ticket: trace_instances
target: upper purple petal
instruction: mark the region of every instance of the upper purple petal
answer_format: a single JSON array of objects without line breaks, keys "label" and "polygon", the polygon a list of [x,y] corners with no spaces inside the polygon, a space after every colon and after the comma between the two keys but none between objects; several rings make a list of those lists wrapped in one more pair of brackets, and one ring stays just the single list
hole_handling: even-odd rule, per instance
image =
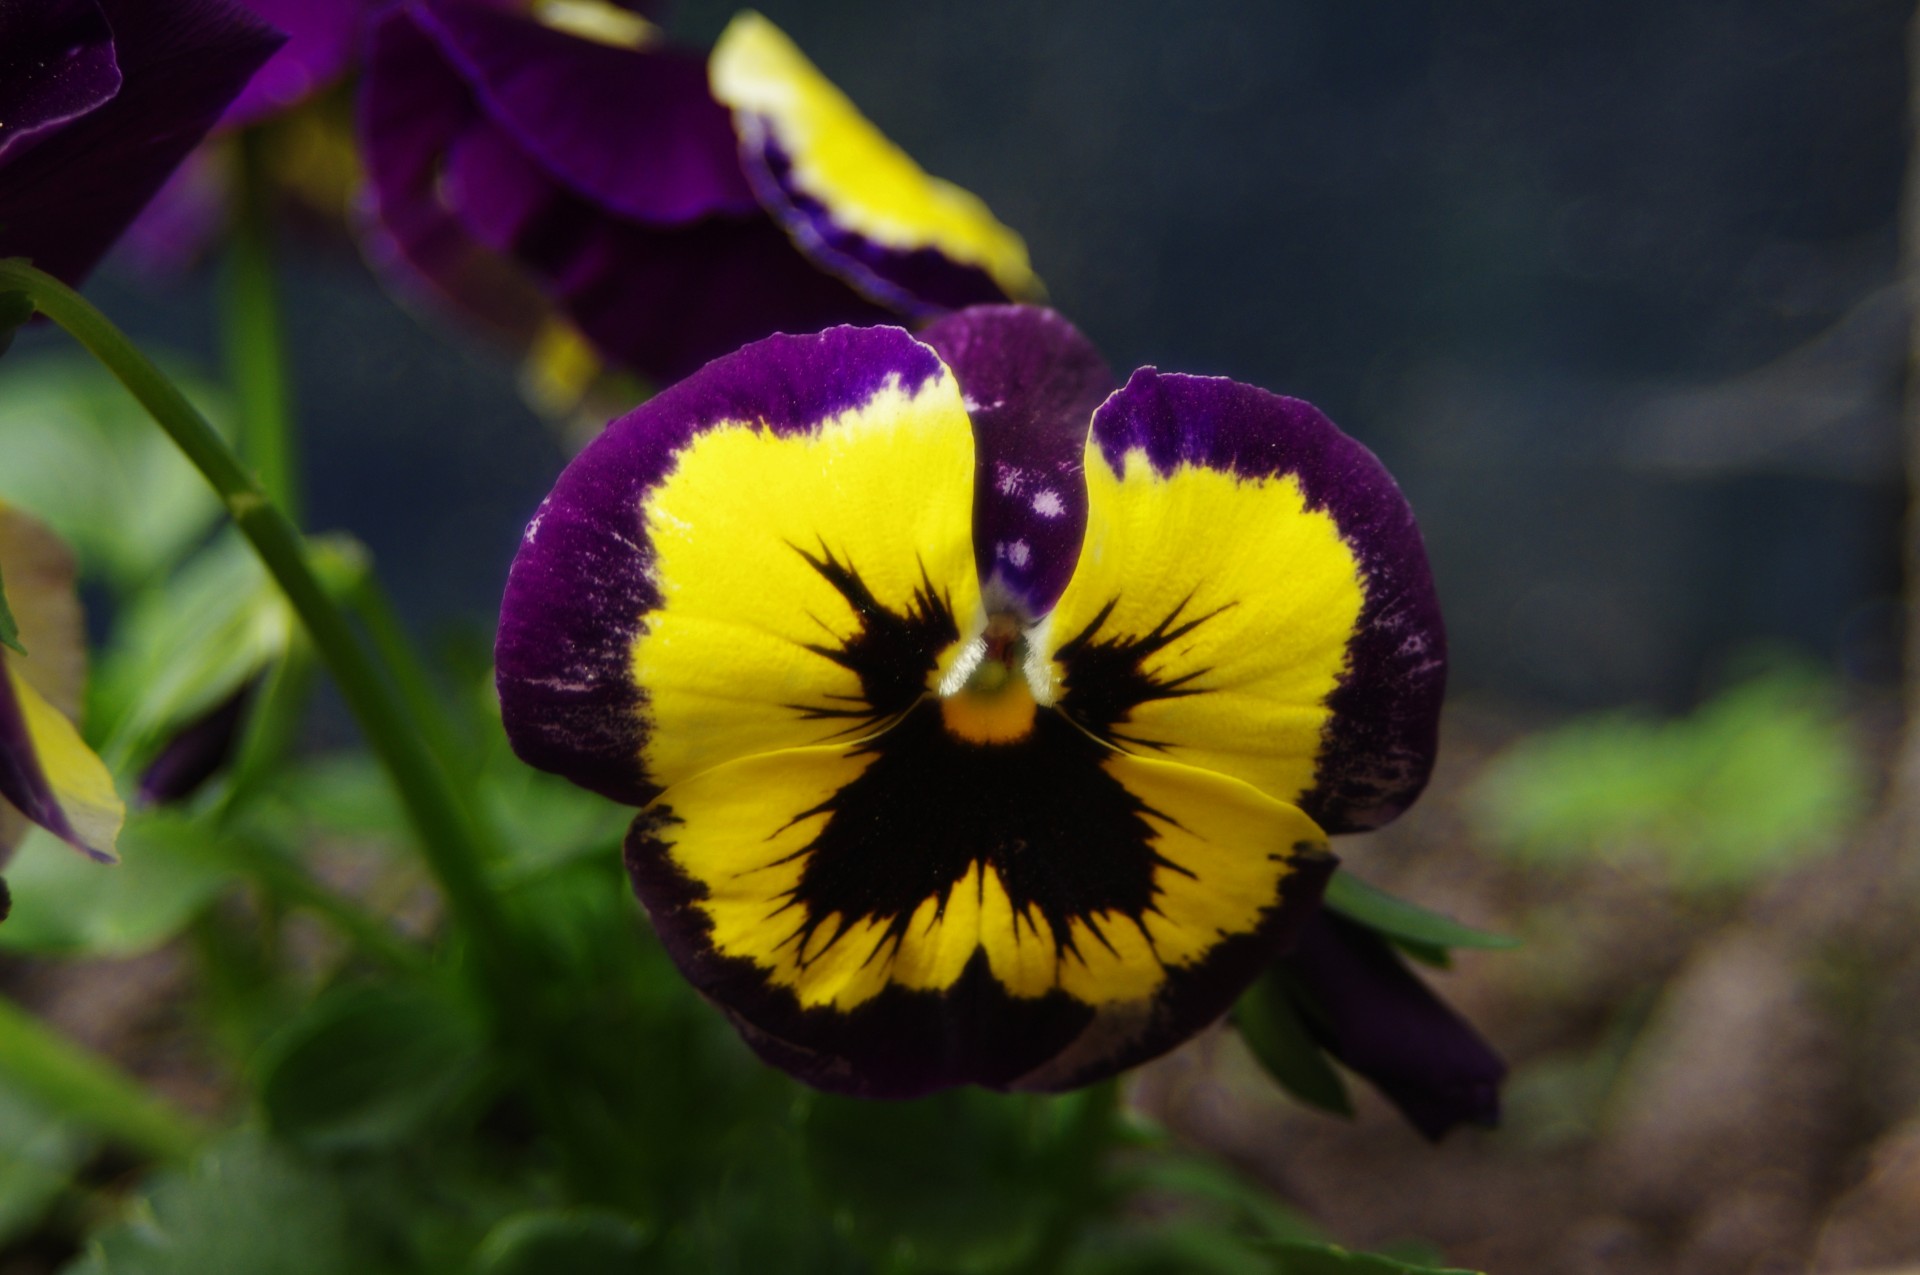
[{"label": "upper purple petal", "polygon": [[749,421],[776,435],[802,434],[872,398],[892,378],[909,394],[944,372],[938,356],[900,329],[838,327],[810,337],[774,336],[715,361],[608,426],[565,470],[527,529],[507,582],[496,646],[497,685],[507,736],[521,759],[620,801],[641,806],[659,792],[641,764],[646,732],[643,697],[631,673],[631,654],[645,614],[661,603],[641,500],[675,470],[680,453],[695,437],[725,422]]},{"label": "upper purple petal", "polygon": [[344,74],[354,55],[356,38],[373,0],[244,0],[255,15],[287,34],[287,42],[257,73],[219,121],[224,128],[240,128],[291,108],[331,85]]},{"label": "upper purple petal", "polygon": [[470,0],[417,0],[408,11],[437,41],[488,112],[539,163],[575,192],[612,213],[650,224],[673,225],[716,214],[750,215],[758,206],[742,172],[730,116],[710,95],[703,59],[672,48],[622,49],[582,39]]},{"label": "upper purple petal", "polygon": [[40,134],[35,144],[0,155],[0,256],[27,256],[38,267],[66,281],[78,281],[93,266],[284,38],[228,0],[107,0],[101,5],[114,32],[114,48],[122,78],[120,91],[96,109]]},{"label": "upper purple petal", "polygon": [[1446,672],[1445,634],[1431,572],[1412,511],[1389,474],[1370,450],[1341,432],[1310,404],[1225,379],[1162,373],[1140,369],[1094,416],[1091,436],[1107,461],[1119,471],[1128,452],[1139,448],[1161,474],[1189,463],[1255,479],[1289,474],[1298,480],[1309,508],[1327,511],[1359,564],[1365,599],[1347,650],[1346,669],[1326,702],[1332,711],[1317,760],[1314,785],[1297,803],[1331,834],[1380,827],[1412,803],[1426,784],[1434,760]]},{"label": "upper purple petal", "polygon": [[88,113],[111,99],[121,87],[122,78],[115,56],[113,32],[97,0],[41,0],[37,2],[16,2],[0,5],[0,159],[33,135]]},{"label": "upper purple petal", "polygon": [[1322,909],[1302,927],[1297,946],[1279,962],[1311,1033],[1330,1054],[1375,1084],[1427,1138],[1436,1139],[1460,1123],[1493,1127],[1499,1120],[1499,1087],[1508,1070],[1503,1060],[1469,1024],[1437,997],[1376,932]]},{"label": "upper purple petal", "polygon": [[524,332],[549,304],[559,308],[609,360],[663,381],[685,376],[709,360],[777,330],[812,331],[838,323],[878,322],[890,316],[837,279],[812,267],[766,216],[714,216],[671,228],[641,225],[588,200],[554,175],[505,123],[490,116],[444,51],[405,8],[384,14],[373,26],[361,102],[360,141],[368,172],[371,222],[364,240],[369,257],[383,272],[508,332]]},{"label": "upper purple petal", "polygon": [[1048,612],[1073,574],[1086,526],[1085,446],[1093,412],[1116,388],[1112,372],[1095,347],[1074,327],[1051,309],[999,305],[971,307],[934,323],[921,334],[953,371],[965,398],[976,440],[975,557],[989,610],[1013,606],[1031,620]]}]

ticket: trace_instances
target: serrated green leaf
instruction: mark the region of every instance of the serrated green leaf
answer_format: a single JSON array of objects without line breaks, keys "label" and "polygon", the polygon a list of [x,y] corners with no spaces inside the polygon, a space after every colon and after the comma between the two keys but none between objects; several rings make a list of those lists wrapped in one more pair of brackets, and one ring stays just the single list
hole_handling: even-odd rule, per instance
[{"label": "serrated green leaf", "polygon": [[1059,1128],[1058,1107],[1081,1099],[1048,1099],[959,1090],[908,1102],[877,1103],[822,1094],[812,1097],[803,1122],[803,1153],[808,1175],[821,1199],[856,1243],[878,1257],[942,1270],[999,1271],[1033,1247],[1063,1186],[1052,1151]]},{"label": "serrated green leaf", "polygon": [[161,1173],[124,1220],[96,1235],[85,1258],[65,1271],[67,1275],[339,1275],[343,1272],[372,1274],[390,1269],[369,1252],[353,1222],[337,1181],[254,1133],[241,1133],[214,1148],[187,1170]]},{"label": "serrated green leaf", "polygon": [[7,600],[3,575],[0,575],[0,646],[4,646],[23,656],[28,654],[20,642],[18,625]]},{"label": "serrated green leaf", "polygon": [[0,949],[26,952],[125,957],[149,951],[174,937],[239,874],[233,846],[206,826],[176,813],[156,810],[132,814],[119,836],[120,863],[106,866],[81,856],[49,833],[36,829],[24,841],[6,876],[14,899],[11,916],[0,928]]},{"label": "serrated green leaf", "polygon": [[491,1231],[476,1252],[471,1275],[630,1275],[642,1269],[648,1236],[646,1228],[632,1218],[606,1209],[542,1210],[519,1214],[502,1221]]},{"label": "serrated green leaf", "polygon": [[1289,1093],[1307,1105],[1342,1116],[1353,1116],[1353,1107],[1344,1080],[1330,1063],[1301,1020],[1280,975],[1270,972],[1257,981],[1235,1004],[1233,1020],[1257,1060]]},{"label": "serrated green leaf", "polygon": [[1269,1248],[1276,1260],[1272,1269],[1276,1275],[1481,1275],[1465,1269],[1414,1264],[1376,1254],[1354,1253],[1336,1245],[1294,1241],[1272,1243]]},{"label": "serrated green leaf", "polygon": [[402,983],[345,987],[325,994],[264,1047],[257,1063],[259,1101],[271,1131],[291,1142],[315,1150],[334,1151],[392,1146],[416,1134],[472,1088],[484,1064],[487,1039],[478,1017],[451,995],[422,984]]},{"label": "serrated green leaf", "polygon": [[1510,949],[1519,946],[1519,940],[1478,930],[1380,890],[1344,870],[1335,873],[1326,890],[1325,903],[1329,908],[1392,939],[1430,948]]}]

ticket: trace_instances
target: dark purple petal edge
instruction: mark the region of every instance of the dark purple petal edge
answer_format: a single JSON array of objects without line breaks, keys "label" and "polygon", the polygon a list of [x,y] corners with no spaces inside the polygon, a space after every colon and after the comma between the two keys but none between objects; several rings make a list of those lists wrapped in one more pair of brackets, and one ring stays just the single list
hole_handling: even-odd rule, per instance
[{"label": "dark purple petal edge", "polygon": [[1329,511],[1364,573],[1365,600],[1348,649],[1348,665],[1327,701],[1332,715],[1325,729],[1313,787],[1298,802],[1328,833],[1365,831],[1389,822],[1417,798],[1432,771],[1446,677],[1446,641],[1437,595],[1414,515],[1397,485],[1372,452],[1340,431],[1311,404],[1222,378],[1167,374],[1143,367],[1094,415],[1093,438],[1107,462],[1119,471],[1129,450],[1140,449],[1162,474],[1188,462],[1253,479],[1289,474],[1297,476],[1309,507]]}]

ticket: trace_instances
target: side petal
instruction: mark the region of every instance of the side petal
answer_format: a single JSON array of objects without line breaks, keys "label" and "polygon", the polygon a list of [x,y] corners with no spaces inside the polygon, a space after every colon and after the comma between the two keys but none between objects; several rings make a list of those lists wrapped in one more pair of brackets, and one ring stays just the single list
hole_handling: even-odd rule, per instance
[{"label": "side petal", "polygon": [[0,500],[0,573],[28,658],[13,657],[13,670],[60,713],[74,718],[79,712],[86,679],[86,630],[77,588],[78,566],[72,552],[47,525]]},{"label": "side petal", "polygon": [[759,207],[743,175],[728,113],[712,98],[700,58],[670,47],[622,48],[574,36],[512,13],[466,0],[417,0],[408,10],[457,68],[485,111],[557,180],[606,211],[652,225],[674,225],[713,215],[745,216]]},{"label": "side petal", "polygon": [[107,0],[101,6],[111,26],[122,83],[118,94],[93,110],[0,157],[0,257],[26,256],[39,268],[71,283],[86,275],[282,40],[282,36],[227,0]]},{"label": "side petal", "polygon": [[36,4],[10,4],[0,9],[0,159],[38,134],[91,112],[113,98],[123,83],[113,47],[113,33],[97,0],[44,0]]},{"label": "side petal", "polygon": [[1114,377],[1102,356],[1082,334],[1053,310],[1026,306],[975,306],[938,320],[920,333],[953,371],[962,388],[973,425],[976,445],[975,560],[990,610],[1012,609],[1029,623],[1049,612],[1073,573],[1086,527],[1085,445],[1093,412],[1115,389]]},{"label": "side petal", "polygon": [[1041,714],[1033,734],[1018,745],[966,743],[945,731],[937,704],[923,704],[891,730],[856,747],[789,750],[724,764],[671,787],[636,823],[627,848],[629,870],[657,931],[689,980],[730,1014],[748,1042],[770,1061],[819,1088],[873,1096],[908,1096],[962,1083],[1053,1090],[1088,1083],[1164,1052],[1219,1015],[1287,942],[1302,914],[1314,906],[1332,862],[1322,833],[1300,812],[1233,780],[1108,750],[1054,713]]},{"label": "side petal", "polygon": [[1427,1139],[1436,1139],[1461,1122],[1490,1128],[1499,1122],[1499,1090],[1507,1065],[1474,1028],[1437,997],[1377,933],[1324,910],[1305,923],[1295,949],[1280,961],[1283,982],[1311,1033],[1330,1054],[1377,1086]]},{"label": "side petal", "polygon": [[1095,414],[1088,451],[1089,516],[1080,567],[1055,612],[1051,634],[1064,711],[1115,745],[1233,776],[1302,808],[1331,833],[1362,830],[1386,823],[1414,800],[1430,775],[1445,677],[1445,639],[1431,576],[1412,511],[1378,460],[1307,404],[1226,380],[1141,371]]},{"label": "side petal", "polygon": [[8,654],[0,651],[0,797],[27,818],[98,861],[111,862],[125,812],[106,767],[84,743],[70,720],[45,700],[19,673]]},{"label": "side petal", "polygon": [[742,159],[761,202],[787,229],[800,249],[868,295],[903,314],[926,314],[982,302],[1036,299],[1042,291],[1020,236],[996,220],[982,200],[959,187],[928,175],[871,124],[782,32],[758,13],[738,14],[717,42],[709,64],[713,96],[733,110]]},{"label": "side petal", "polygon": [[642,805],[661,788],[736,757],[869,734],[925,695],[939,656],[980,609],[970,538],[973,443],[958,387],[934,352],[897,328],[836,328],[815,336],[770,338],[713,363],[614,423],[567,468],[528,528],[508,581],[496,653],[502,709],[509,736],[523,759],[619,799]]},{"label": "side petal", "polygon": [[256,73],[219,120],[223,130],[243,127],[293,108],[343,77],[352,59],[356,38],[373,0],[247,0],[248,7],[261,19],[288,35],[286,43]]}]

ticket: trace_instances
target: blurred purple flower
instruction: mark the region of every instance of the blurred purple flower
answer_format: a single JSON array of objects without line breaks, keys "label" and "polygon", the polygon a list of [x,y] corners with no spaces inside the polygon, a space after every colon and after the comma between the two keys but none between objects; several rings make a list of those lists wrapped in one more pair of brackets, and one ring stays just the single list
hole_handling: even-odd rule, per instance
[{"label": "blurred purple flower", "polygon": [[586,5],[548,6],[549,24],[471,0],[407,0],[382,13],[372,28],[359,119],[370,199],[369,257],[399,283],[522,336],[551,304],[611,361],[668,380],[769,332],[937,313],[968,304],[1037,294],[1022,244],[970,194],[928,176],[888,142],[764,19],[745,14],[721,37],[710,68],[695,54],[658,43],[644,22],[603,8],[589,23]]},{"label": "blurred purple flower", "polygon": [[247,711],[260,679],[255,677],[194,720],[183,726],[167,741],[140,776],[138,795],[144,805],[161,805],[185,801],[226,765],[234,754],[247,719]]},{"label": "blurred purple flower", "polygon": [[1499,1121],[1499,1088],[1508,1068],[1475,1029],[1436,996],[1377,932],[1322,909],[1302,926],[1296,947],[1279,961],[1285,987],[1312,1036],[1329,1054],[1374,1084],[1426,1138],[1436,1140],[1460,1123],[1492,1127]]},{"label": "blurred purple flower", "polygon": [[83,279],[284,38],[228,0],[47,0],[43,3],[0,3],[0,257],[27,256],[40,268],[70,283]]},{"label": "blurred purple flower", "polygon": [[265,22],[287,34],[286,43],[266,62],[219,119],[221,131],[248,126],[292,108],[341,79],[354,58],[356,37],[374,0],[242,0],[246,7]]}]

